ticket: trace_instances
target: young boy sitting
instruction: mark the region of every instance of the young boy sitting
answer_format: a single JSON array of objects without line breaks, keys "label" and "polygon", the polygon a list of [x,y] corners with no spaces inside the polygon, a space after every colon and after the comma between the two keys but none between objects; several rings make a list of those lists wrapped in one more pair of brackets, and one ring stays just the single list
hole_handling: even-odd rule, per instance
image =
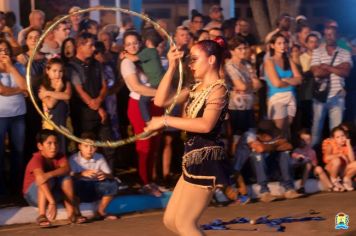
[{"label": "young boy sitting", "polygon": [[68,215],[68,219],[73,223],[84,223],[87,219],[81,216],[76,210],[74,198],[73,182],[69,174],[70,168],[65,155],[58,153],[58,141],[55,131],[44,129],[39,132],[36,137],[38,152],[34,153],[26,168],[23,187],[23,192],[25,200],[32,206],[38,206],[39,210],[39,214],[37,221],[40,227],[51,227],[51,221],[56,218],[57,210],[57,202],[62,198],[64,198],[64,204]]},{"label": "young boy sitting", "polygon": [[108,165],[103,155],[96,153],[97,148],[93,145],[92,145],[95,139],[95,134],[87,132],[82,134],[81,137],[86,143],[82,143],[78,144],[79,152],[74,154],[70,157],[70,166],[72,171],[71,174],[74,178],[75,190],[81,201],[86,202],[90,202],[100,200],[100,202],[97,211],[96,219],[103,219],[114,220],[118,217],[106,214],[105,209],[116,194],[118,190],[118,183],[114,178]]}]

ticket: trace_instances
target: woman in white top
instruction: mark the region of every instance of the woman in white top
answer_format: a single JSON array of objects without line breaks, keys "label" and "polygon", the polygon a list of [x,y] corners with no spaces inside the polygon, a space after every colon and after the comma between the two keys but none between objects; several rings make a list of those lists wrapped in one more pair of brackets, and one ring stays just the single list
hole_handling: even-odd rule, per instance
[{"label": "woman in white top", "polygon": [[11,177],[13,186],[21,186],[21,176],[23,172],[23,159],[25,136],[25,119],[26,107],[24,95],[27,89],[25,79],[20,73],[24,73],[24,68],[21,64],[12,62],[12,50],[8,41],[0,39],[0,119],[0,193],[5,191],[3,190],[1,184],[3,166],[2,166],[5,148],[5,137],[7,133],[11,142]]},{"label": "woman in white top", "polygon": [[[124,58],[121,63],[120,68],[121,73],[126,85],[130,92],[129,96],[130,96],[128,104],[128,117],[130,122],[133,127],[134,133],[137,134],[142,133],[146,124],[142,117],[139,107],[139,99],[141,95],[153,97],[156,93],[156,89],[146,86],[147,78],[138,64],[133,62],[127,58]],[[161,192],[156,188],[154,184],[149,184],[152,180],[152,173],[155,156],[158,152],[159,136],[155,136],[148,139],[136,141],[136,150],[138,155],[139,161],[138,165],[139,175],[144,185],[143,191],[156,196],[160,196]],[[141,37],[136,31],[129,31],[124,34],[123,40],[125,53],[135,55],[139,52],[141,44]],[[151,110],[152,115],[162,114],[161,109],[152,105]]]}]

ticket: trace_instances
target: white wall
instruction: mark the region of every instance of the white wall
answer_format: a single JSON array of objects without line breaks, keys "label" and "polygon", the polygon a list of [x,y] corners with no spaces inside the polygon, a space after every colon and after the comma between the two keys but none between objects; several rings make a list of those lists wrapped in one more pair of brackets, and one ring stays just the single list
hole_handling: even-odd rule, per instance
[{"label": "white wall", "polygon": [[18,23],[21,24],[20,19],[20,15],[19,0],[0,0],[0,11],[5,11],[3,12],[9,11],[13,11],[15,13],[16,17]]}]

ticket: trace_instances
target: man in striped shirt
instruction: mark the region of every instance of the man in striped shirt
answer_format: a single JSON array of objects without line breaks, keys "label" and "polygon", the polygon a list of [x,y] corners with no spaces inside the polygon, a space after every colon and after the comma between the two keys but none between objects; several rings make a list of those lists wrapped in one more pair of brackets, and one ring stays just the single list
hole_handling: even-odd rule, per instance
[{"label": "man in striped shirt", "polygon": [[[325,118],[327,113],[329,114],[329,128],[330,130],[338,125],[342,122],[345,103],[345,92],[344,88],[345,84],[345,79],[348,75],[352,66],[351,53],[337,46],[336,42],[337,40],[337,27],[333,26],[326,26],[324,33],[325,43],[313,51],[311,65],[311,70],[315,78],[324,78],[328,76],[330,77],[330,87],[326,101],[322,102],[313,99],[313,111],[314,115],[313,119],[312,136],[312,146],[320,142],[320,141]],[[334,62],[330,65],[334,57],[335,56]]]}]

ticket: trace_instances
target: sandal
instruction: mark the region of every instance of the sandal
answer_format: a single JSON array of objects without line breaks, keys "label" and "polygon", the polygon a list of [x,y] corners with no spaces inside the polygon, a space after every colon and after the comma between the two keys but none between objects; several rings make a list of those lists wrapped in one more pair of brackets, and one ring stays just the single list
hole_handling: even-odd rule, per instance
[{"label": "sandal", "polygon": [[81,224],[89,222],[87,221],[89,220],[85,217],[81,215],[76,215],[75,214],[71,215],[68,219],[72,224]]},{"label": "sandal", "polygon": [[334,178],[336,179],[331,179],[331,181],[333,185],[332,190],[335,192],[344,192],[345,190],[344,186],[340,183],[340,179],[338,178]]},{"label": "sandal", "polygon": [[95,221],[110,220],[116,220],[119,218],[116,215],[110,214],[101,215],[101,214],[97,212],[94,217],[93,220]]},{"label": "sandal", "polygon": [[36,220],[37,224],[42,228],[47,228],[52,227],[52,224],[51,223],[45,215],[39,215]]}]

